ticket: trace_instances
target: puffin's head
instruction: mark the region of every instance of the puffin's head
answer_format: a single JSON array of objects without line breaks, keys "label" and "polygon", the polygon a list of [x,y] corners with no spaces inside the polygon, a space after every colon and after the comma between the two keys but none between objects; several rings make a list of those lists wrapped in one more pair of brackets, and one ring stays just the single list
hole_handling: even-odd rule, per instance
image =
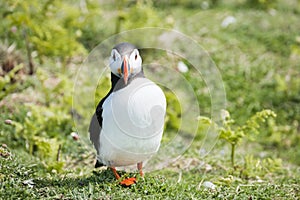
[{"label": "puffin's head", "polygon": [[124,79],[124,83],[127,84],[128,78],[138,73],[142,70],[142,60],[139,53],[138,49],[133,45],[129,43],[121,43],[119,44],[118,44],[112,49],[110,58],[109,59],[109,65],[112,73],[119,77]]}]

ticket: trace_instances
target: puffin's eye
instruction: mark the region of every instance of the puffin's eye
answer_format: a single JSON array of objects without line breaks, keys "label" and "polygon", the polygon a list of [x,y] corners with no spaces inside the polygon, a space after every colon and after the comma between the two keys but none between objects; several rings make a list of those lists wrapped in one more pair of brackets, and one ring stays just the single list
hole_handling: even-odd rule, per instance
[{"label": "puffin's eye", "polygon": [[137,60],[137,54],[135,54],[135,60]]},{"label": "puffin's eye", "polygon": [[116,56],[114,52],[112,57],[115,62],[116,60]]}]

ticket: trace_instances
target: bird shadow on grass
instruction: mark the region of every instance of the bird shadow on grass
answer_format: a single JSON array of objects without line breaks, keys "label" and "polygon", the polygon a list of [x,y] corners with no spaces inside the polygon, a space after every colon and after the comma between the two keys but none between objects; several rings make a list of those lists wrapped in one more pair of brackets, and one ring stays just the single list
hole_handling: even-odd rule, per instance
[{"label": "bird shadow on grass", "polygon": [[50,179],[46,178],[39,178],[34,180],[35,184],[35,187],[39,188],[50,187],[59,187],[67,189],[71,189],[75,187],[84,187],[89,186],[90,183],[94,184],[96,183],[100,185],[103,184],[103,185],[108,184],[115,184],[117,185],[118,183],[111,170],[107,169],[108,170],[95,171],[89,176],[69,177],[55,177]]},{"label": "bird shadow on grass", "polygon": [[[71,190],[75,188],[80,188],[89,187],[92,183],[92,185],[96,185],[100,188],[105,188],[109,185],[110,186],[115,186],[122,187],[119,182],[115,177],[110,169],[104,170],[95,170],[91,175],[74,177],[58,177],[58,176],[51,178],[37,178],[33,180],[35,185],[33,186],[36,188],[59,188],[62,190]],[[128,173],[124,171],[117,171],[121,177],[121,179],[131,177],[137,177],[138,181],[138,185],[141,187],[145,186],[145,185],[157,187],[160,189],[165,185],[165,180],[163,177],[154,175],[154,176],[149,175],[145,178],[140,177],[139,173]]]},{"label": "bird shadow on grass", "polygon": [[[112,185],[116,186],[118,185],[120,186],[118,179],[117,181],[114,175],[110,169],[104,169],[102,170],[94,170],[91,175],[74,177],[67,177],[67,175],[64,177],[59,177],[57,176],[53,178],[40,178],[34,179],[35,187],[38,188],[52,187],[57,188],[70,189],[78,187],[87,187],[91,184],[96,184],[101,187],[101,184],[104,188],[107,185]],[[138,173],[128,173],[124,171],[118,171],[118,172],[121,177],[121,179],[131,177],[136,177],[141,180]]]}]

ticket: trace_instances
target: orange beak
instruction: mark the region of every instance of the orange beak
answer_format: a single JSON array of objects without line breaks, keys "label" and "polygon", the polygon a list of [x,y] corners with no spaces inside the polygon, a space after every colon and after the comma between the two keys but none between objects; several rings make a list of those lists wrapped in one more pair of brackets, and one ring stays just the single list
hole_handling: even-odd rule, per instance
[{"label": "orange beak", "polygon": [[125,85],[127,85],[129,73],[130,67],[130,65],[129,65],[127,56],[125,56],[123,60],[121,68],[121,72],[123,75],[123,77]]}]

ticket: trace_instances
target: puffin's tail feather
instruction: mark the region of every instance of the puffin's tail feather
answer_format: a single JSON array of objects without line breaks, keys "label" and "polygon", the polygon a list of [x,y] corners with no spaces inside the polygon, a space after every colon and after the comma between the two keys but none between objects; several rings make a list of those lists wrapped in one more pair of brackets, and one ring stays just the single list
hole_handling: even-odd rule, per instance
[{"label": "puffin's tail feather", "polygon": [[95,166],[95,168],[100,168],[98,167],[106,166],[98,160],[97,159]]}]

